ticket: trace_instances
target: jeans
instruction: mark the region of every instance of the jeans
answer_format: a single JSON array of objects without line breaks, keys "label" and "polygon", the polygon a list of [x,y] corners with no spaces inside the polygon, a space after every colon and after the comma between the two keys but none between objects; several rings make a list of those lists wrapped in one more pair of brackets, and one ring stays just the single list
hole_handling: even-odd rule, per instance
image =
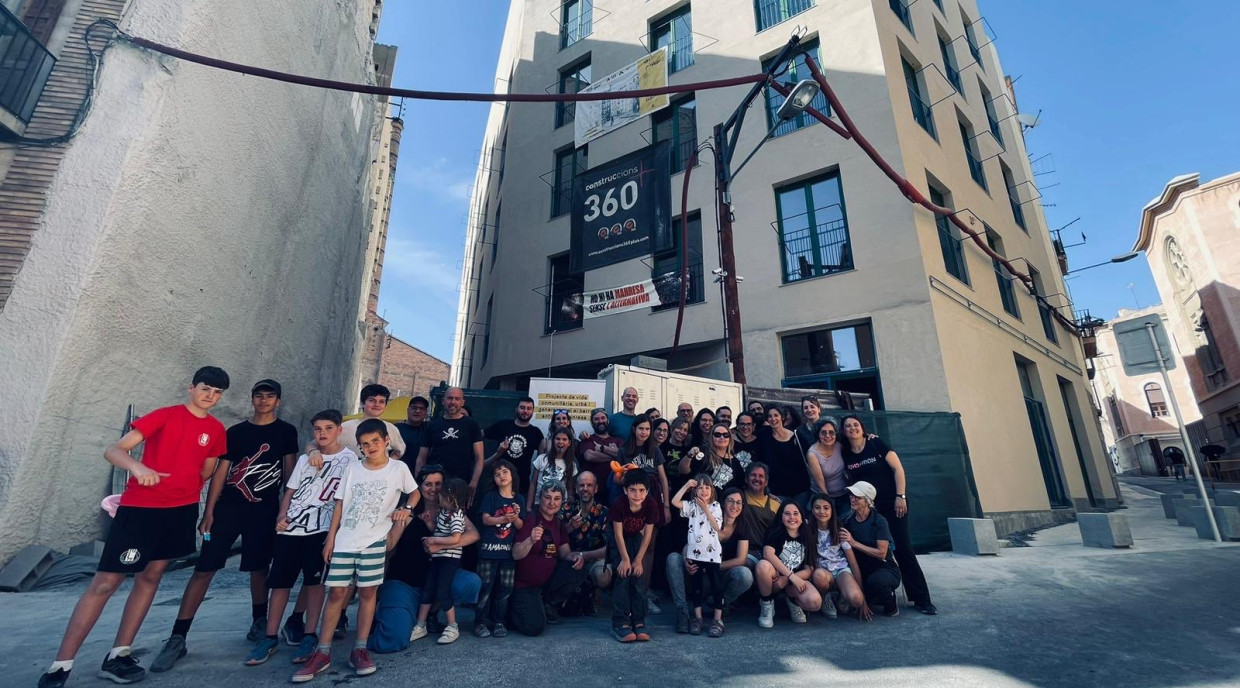
[{"label": "jeans", "polygon": [[431,560],[427,577],[422,590],[423,604],[430,603],[438,603],[440,610],[446,611],[454,608],[452,590],[455,574],[459,567],[459,560],[451,557],[438,557]]},{"label": "jeans", "polygon": [[[719,578],[724,605],[731,604],[752,587],[754,582],[753,571],[747,566],[735,566],[725,571],[720,571]],[[666,569],[669,585],[676,607],[681,610],[688,610],[685,582],[686,578],[685,561],[681,553],[676,552],[669,555],[666,562]]]},{"label": "jeans", "polygon": [[[377,605],[372,629],[367,647],[375,653],[392,653],[408,649],[410,635],[415,624],[418,609],[422,599],[422,590],[412,587],[401,581],[392,579],[385,581],[379,589]],[[472,604],[477,601],[481,583],[479,577],[474,573],[458,569],[452,578],[451,591],[454,604]]]},{"label": "jeans", "polygon": [[540,635],[545,629],[547,625],[545,605],[558,606],[577,590],[585,578],[585,571],[572,569],[572,561],[558,560],[554,573],[542,587],[514,588],[509,605],[509,617],[512,628],[523,635],[532,636]]},{"label": "jeans", "polygon": [[[612,623],[615,628],[626,626],[632,627],[645,624],[647,609],[646,587],[640,576],[631,573],[627,578],[620,577],[618,572],[613,580],[612,591],[613,616]],[[624,542],[626,550],[631,556],[635,556],[641,545],[642,533],[625,536]],[[620,561],[617,547],[613,554],[613,562],[618,568]]]},{"label": "jeans", "polygon": [[515,574],[515,562],[511,559],[488,559],[480,558],[478,564],[478,573],[481,580],[482,587],[478,602],[475,625],[491,625],[506,618],[510,600],[513,591]]},{"label": "jeans", "polygon": [[877,510],[888,522],[894,547],[894,555],[899,567],[907,595],[914,604],[927,604],[932,602],[925,577],[917,561],[911,542],[908,516],[897,518],[893,507],[889,510]]}]

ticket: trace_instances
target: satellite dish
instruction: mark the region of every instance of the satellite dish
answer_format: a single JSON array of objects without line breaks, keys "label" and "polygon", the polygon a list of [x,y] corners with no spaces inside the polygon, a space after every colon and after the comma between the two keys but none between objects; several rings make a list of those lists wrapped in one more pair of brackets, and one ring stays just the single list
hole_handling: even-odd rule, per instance
[{"label": "satellite dish", "polygon": [[1040,119],[1041,109],[1035,114],[1031,115],[1026,113],[1018,113],[1016,116],[1017,121],[1025,128],[1032,128],[1036,127]]}]

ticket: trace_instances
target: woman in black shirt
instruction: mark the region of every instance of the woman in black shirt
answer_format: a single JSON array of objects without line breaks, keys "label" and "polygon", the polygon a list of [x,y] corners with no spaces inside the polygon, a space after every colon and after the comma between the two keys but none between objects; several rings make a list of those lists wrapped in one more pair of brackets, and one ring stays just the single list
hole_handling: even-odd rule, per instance
[{"label": "woman in black shirt", "polygon": [[925,577],[918,563],[912,546],[907,517],[908,508],[905,473],[898,456],[880,439],[869,437],[861,420],[855,415],[844,416],[842,424],[845,441],[842,446],[846,472],[850,483],[867,482],[875,488],[877,496],[873,498],[875,510],[886,519],[889,525],[896,558],[903,576],[906,590],[918,611],[928,615],[936,614],[937,610],[931,599]]},{"label": "woman in black shirt", "polygon": [[703,408],[699,410],[693,420],[690,430],[691,444],[705,452],[710,446],[710,432],[716,422],[714,414],[710,409]]},{"label": "woman in black shirt", "polygon": [[901,583],[901,572],[895,561],[890,547],[891,537],[888,521],[873,510],[875,487],[862,480],[849,487],[851,512],[840,526],[840,539],[851,547],[860,570],[866,602],[858,609],[858,617],[866,622],[872,618],[871,606],[883,606],[886,616],[896,616],[899,612],[895,591]]},{"label": "woman in black shirt", "polygon": [[[792,500],[802,505],[808,501],[810,486],[810,471],[819,472],[817,464],[808,462],[806,453],[808,448],[802,446],[795,433],[784,426],[784,419],[780,409],[772,408],[767,411],[767,424],[771,432],[764,440],[763,454],[769,467],[768,485],[769,492],[784,501]],[[816,482],[822,482],[821,478],[816,475]]]},{"label": "woman in black shirt", "polygon": [[733,449],[734,455],[742,467],[747,470],[750,463],[756,461],[765,462],[764,456],[762,452],[762,443],[757,433],[760,422],[758,416],[749,412],[742,412],[736,416]]},{"label": "woman in black shirt", "polygon": [[732,435],[726,426],[717,423],[710,432],[710,447],[705,451],[691,451],[679,464],[677,471],[686,482],[688,475],[703,473],[711,477],[713,485],[719,490],[743,486],[743,470],[732,453]]}]

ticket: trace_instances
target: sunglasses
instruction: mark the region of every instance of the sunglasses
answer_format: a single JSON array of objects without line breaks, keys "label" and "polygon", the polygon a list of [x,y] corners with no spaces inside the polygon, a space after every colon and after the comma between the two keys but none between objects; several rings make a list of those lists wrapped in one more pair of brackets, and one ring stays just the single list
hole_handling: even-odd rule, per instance
[{"label": "sunglasses", "polygon": [[565,409],[557,409],[553,411],[553,415],[563,415],[567,416],[569,415],[567,410]]},{"label": "sunglasses", "polygon": [[713,433],[713,437],[716,438],[727,438],[730,436],[729,433]]}]

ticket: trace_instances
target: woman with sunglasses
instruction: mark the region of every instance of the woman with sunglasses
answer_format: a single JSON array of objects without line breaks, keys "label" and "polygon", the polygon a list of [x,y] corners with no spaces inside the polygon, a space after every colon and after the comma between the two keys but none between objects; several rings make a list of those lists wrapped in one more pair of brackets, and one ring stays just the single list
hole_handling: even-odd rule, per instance
[{"label": "woman with sunglasses", "polygon": [[709,447],[705,452],[694,447],[677,467],[677,472],[682,476],[701,473],[711,477],[713,484],[720,493],[732,487],[743,487],[744,470],[733,454],[733,438],[727,427],[721,424],[715,424],[709,433],[710,441]]},{"label": "woman with sunglasses", "polygon": [[571,417],[567,409],[557,409],[553,411],[552,417],[548,424],[546,435],[538,447],[538,453],[545,454],[550,452],[551,444],[551,439],[557,429],[562,427],[568,428],[574,438],[579,437],[573,429]]},{"label": "woman with sunglasses", "polygon": [[838,426],[834,419],[825,418],[815,424],[813,435],[816,439],[815,443],[809,448],[808,453],[810,461],[817,464],[823,482],[815,480],[812,488],[813,494],[825,494],[830,498],[835,512],[841,519],[849,513],[850,507],[847,483]]}]

